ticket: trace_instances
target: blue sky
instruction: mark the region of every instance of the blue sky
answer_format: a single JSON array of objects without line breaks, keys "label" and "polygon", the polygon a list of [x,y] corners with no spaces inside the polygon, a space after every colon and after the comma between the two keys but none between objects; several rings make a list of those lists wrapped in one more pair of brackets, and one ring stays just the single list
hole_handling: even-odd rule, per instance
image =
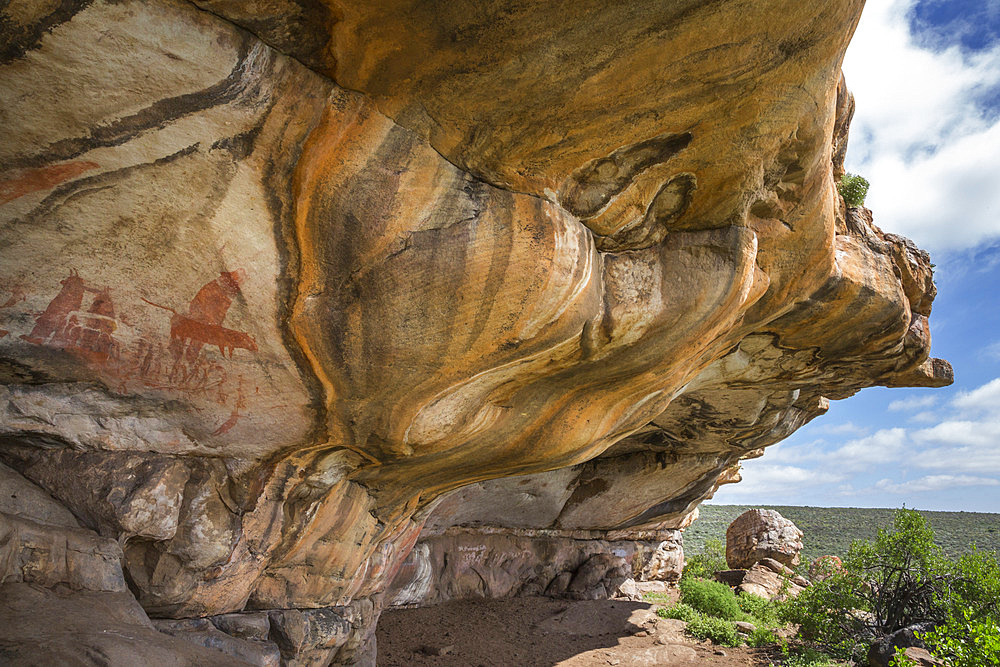
[{"label": "blue sky", "polygon": [[830,411],[766,452],[762,458],[743,462],[743,482],[721,487],[712,503],[883,507],[1000,512],[1000,126],[1000,0],[869,0],[843,66],[857,105],[847,157],[847,170],[866,176],[872,184],[867,201],[880,228],[909,237],[931,252],[939,291],[931,317],[932,355],[949,359],[955,368],[956,383],[947,389],[866,389],[848,400],[832,402]]}]

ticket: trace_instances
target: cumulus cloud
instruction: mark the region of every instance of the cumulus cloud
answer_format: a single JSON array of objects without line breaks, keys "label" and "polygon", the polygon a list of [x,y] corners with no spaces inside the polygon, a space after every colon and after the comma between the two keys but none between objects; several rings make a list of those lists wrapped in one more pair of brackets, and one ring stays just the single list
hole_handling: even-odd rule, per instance
[{"label": "cumulus cloud", "polygon": [[939,447],[926,449],[915,454],[912,458],[912,462],[918,467],[942,471],[972,473],[981,473],[1000,475],[1000,452],[995,447],[963,446],[961,447]]},{"label": "cumulus cloud", "polygon": [[951,475],[943,474],[926,476],[918,479],[901,482],[894,482],[888,479],[882,479],[875,484],[876,489],[892,493],[915,493],[931,491],[940,491],[957,487],[980,486],[1000,486],[1000,480],[983,477],[963,475]]},{"label": "cumulus cloud", "polygon": [[916,423],[932,423],[939,420],[939,416],[937,413],[930,411],[922,411],[910,417],[910,421]]},{"label": "cumulus cloud", "polygon": [[[881,429],[869,435],[853,438],[839,446],[833,446],[823,438],[797,443],[786,442],[769,448],[764,458],[743,462],[743,483],[722,487],[716,497],[716,502],[771,502],[779,504],[793,498],[863,496],[875,493],[908,494],[979,486],[1000,487],[1000,377],[958,395],[939,409],[944,418],[925,411],[910,417],[911,424],[933,418],[931,426]],[[918,479],[902,481],[885,478],[856,490],[852,483],[876,471],[882,476],[896,467],[904,478],[907,467],[927,473]],[[896,410],[913,410],[935,402],[921,397],[898,399]],[[854,429],[843,429],[845,434]]]},{"label": "cumulus cloud", "polygon": [[932,426],[910,430],[906,436],[910,453],[907,462],[917,467],[951,473],[961,472],[995,474],[1000,474],[1000,377],[971,390],[961,392],[949,403],[955,413]]},{"label": "cumulus cloud", "polygon": [[760,459],[743,462],[741,474],[743,479],[740,483],[721,487],[717,495],[717,501],[724,497],[726,502],[748,499],[756,500],[768,495],[800,490],[811,486],[841,482],[844,478],[843,473],[794,466],[765,463]]},{"label": "cumulus cloud", "polygon": [[1000,444],[1000,422],[995,418],[991,417],[982,421],[964,420],[952,420],[944,421],[932,427],[918,430],[913,433],[913,440],[922,443],[987,448],[995,447]]},{"label": "cumulus cloud", "polygon": [[952,402],[955,407],[968,412],[995,412],[1000,411],[1000,378],[996,378],[984,385],[968,392],[960,392]]},{"label": "cumulus cloud", "polygon": [[907,436],[906,429],[898,428],[882,429],[869,436],[852,440],[831,452],[823,454],[820,458],[830,464],[839,466],[849,470],[860,470],[876,464],[887,463],[900,460],[907,448]]},{"label": "cumulus cloud", "polygon": [[1000,119],[986,111],[980,102],[1000,85],[1000,44],[979,52],[964,52],[956,46],[936,50],[926,41],[920,42],[911,34],[907,17],[916,0],[890,0],[868,3],[843,64],[848,84],[856,96],[857,110],[852,126],[847,169],[864,175],[872,184],[867,203],[884,229],[903,234],[932,251],[969,249],[1000,234],[1000,128]]}]

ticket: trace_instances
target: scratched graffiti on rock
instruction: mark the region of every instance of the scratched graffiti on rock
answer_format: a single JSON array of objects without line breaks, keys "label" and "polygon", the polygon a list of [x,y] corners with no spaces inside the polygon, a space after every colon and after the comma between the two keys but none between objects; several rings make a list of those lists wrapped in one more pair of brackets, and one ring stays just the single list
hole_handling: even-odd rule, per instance
[{"label": "scratched graffiti on rock", "polygon": [[[186,312],[142,298],[145,303],[170,313],[168,340],[136,332],[128,344],[115,337],[120,325],[109,288],[90,285],[74,270],[60,282],[61,288],[43,312],[36,315],[32,331],[19,337],[32,344],[66,351],[85,362],[99,373],[116,392],[125,393],[136,386],[182,392],[191,396],[200,396],[221,405],[232,405],[230,416],[213,432],[214,437],[225,434],[236,425],[247,405],[243,375],[230,373],[229,364],[238,349],[253,354],[259,350],[254,339],[249,333],[222,326],[234,300],[241,295],[240,286],[246,279],[246,271],[239,270],[222,273],[201,287],[189,303]],[[213,346],[218,349],[218,355],[209,352]]]}]

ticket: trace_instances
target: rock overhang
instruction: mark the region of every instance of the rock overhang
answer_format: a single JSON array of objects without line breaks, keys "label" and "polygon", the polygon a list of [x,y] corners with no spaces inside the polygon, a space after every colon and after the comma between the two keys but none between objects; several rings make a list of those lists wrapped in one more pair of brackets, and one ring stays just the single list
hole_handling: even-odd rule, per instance
[{"label": "rock overhang", "polygon": [[[4,61],[5,124],[1,336],[4,460],[61,501],[89,528],[122,544],[125,576],[147,611],[163,616],[213,615],[250,609],[335,608],[366,618],[423,526],[539,531],[555,538],[677,528],[746,459],[865,386],[940,386],[951,381],[947,362],[930,358],[929,316],[934,289],[929,257],[906,240],[880,231],[866,209],[849,209],[836,193],[853,103],[838,68],[863,3],[850,0],[807,9],[794,2],[629,4],[559,13],[546,3],[488,2],[471,15],[448,3],[277,2],[255,11],[232,1],[73,3],[18,13]],[[355,628],[323,649],[346,660],[368,635]]]}]

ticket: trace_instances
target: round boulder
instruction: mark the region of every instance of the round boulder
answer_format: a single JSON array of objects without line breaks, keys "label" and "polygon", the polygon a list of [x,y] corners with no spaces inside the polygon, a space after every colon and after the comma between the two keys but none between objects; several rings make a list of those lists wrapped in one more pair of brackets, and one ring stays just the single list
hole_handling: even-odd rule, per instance
[{"label": "round boulder", "polygon": [[748,569],[763,558],[771,558],[791,568],[799,565],[803,533],[790,521],[773,510],[751,509],[741,515],[729,525],[726,535],[726,557],[729,567],[735,569]]}]

